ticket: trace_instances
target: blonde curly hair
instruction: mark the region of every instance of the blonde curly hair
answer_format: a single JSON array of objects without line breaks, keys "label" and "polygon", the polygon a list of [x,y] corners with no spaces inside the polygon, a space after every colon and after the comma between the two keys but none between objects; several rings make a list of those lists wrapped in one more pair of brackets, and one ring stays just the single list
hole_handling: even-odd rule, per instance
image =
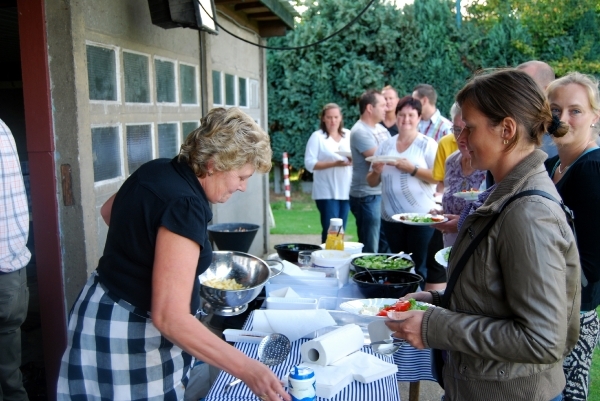
[{"label": "blonde curly hair", "polygon": [[269,136],[257,125],[253,119],[236,107],[228,108],[212,108],[201,121],[200,127],[190,133],[181,146],[178,160],[187,162],[197,177],[204,178],[208,173],[208,160],[213,160],[214,170],[224,172],[239,169],[248,164],[252,164],[258,173],[268,173],[271,168],[272,153]]}]

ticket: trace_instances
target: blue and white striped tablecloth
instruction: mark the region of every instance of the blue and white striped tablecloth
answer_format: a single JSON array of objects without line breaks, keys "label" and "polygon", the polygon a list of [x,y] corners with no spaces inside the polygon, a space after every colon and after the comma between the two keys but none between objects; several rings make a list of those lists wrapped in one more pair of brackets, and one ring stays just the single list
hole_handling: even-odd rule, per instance
[{"label": "blue and white striped tablecloth", "polygon": [[[371,383],[366,384],[354,381],[335,396],[329,399],[317,397],[318,401],[332,400],[337,401],[349,401],[378,400],[401,401],[396,379],[392,375]],[[224,387],[236,378],[225,372],[221,372],[217,378],[205,400],[208,401],[254,401],[259,400],[243,382],[233,387],[226,392],[223,391]],[[292,343],[291,351],[286,360],[282,364],[270,367],[278,377],[283,378],[294,365],[301,363],[300,346],[309,339],[301,339]],[[258,345],[250,343],[236,343],[236,347],[251,358],[258,359]],[[387,362],[394,363],[391,357],[372,353],[370,347],[363,347],[362,351],[374,355]],[[244,326],[244,330],[251,330],[253,315],[252,313]]]},{"label": "blue and white striped tablecloth", "polygon": [[431,373],[431,368],[430,349],[419,350],[405,343],[393,356],[394,358],[394,362],[398,367],[398,371],[396,376],[398,381],[407,382],[415,382],[423,380],[435,381]]}]

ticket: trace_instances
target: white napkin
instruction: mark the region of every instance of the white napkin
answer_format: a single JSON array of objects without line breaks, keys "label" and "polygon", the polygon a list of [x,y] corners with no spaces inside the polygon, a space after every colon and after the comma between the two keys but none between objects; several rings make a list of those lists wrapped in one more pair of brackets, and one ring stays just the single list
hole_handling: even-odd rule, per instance
[{"label": "white napkin", "polygon": [[300,366],[306,366],[311,368],[315,371],[316,385],[316,396],[324,398],[331,398],[337,394],[354,380],[367,384],[391,375],[395,374],[398,368],[395,364],[386,362],[373,355],[358,351],[339,360],[332,365],[326,366],[303,362]]},{"label": "white napkin", "polygon": [[269,294],[270,297],[295,298],[300,298],[300,294],[299,296],[291,287],[286,287],[277,290],[271,291]]},{"label": "white napkin", "polygon": [[291,276],[298,276],[321,277],[326,277],[326,273],[322,272],[315,272],[308,270],[303,270],[298,266],[290,262],[283,260],[284,267],[283,274]]},{"label": "white napkin", "polygon": [[336,322],[326,310],[319,309],[315,310],[254,310],[253,326],[252,330],[257,331],[273,333],[280,333],[288,337],[291,342],[295,341],[319,329],[330,326],[334,326]]}]

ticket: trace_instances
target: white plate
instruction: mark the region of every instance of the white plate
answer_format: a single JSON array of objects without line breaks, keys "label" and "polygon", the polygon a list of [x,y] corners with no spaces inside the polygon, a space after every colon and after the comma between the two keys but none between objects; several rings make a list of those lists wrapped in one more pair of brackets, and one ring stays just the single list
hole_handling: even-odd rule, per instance
[{"label": "white plate", "polygon": [[448,264],[448,263],[445,257],[446,254],[449,253],[452,247],[446,247],[437,252],[434,257],[436,262],[437,262],[444,267],[447,268]]},{"label": "white plate", "polygon": [[352,156],[352,152],[350,151],[336,151],[335,153],[341,156],[348,157],[346,158],[351,158]]},{"label": "white plate", "polygon": [[387,156],[381,155],[379,156],[370,156],[365,158],[366,162],[377,163],[394,163],[399,160],[403,158],[402,157],[396,156]]},{"label": "white plate", "polygon": [[367,314],[362,314],[360,313],[364,308],[369,307],[377,307],[378,309],[383,307],[386,305],[390,305],[394,304],[399,300],[396,298],[374,298],[372,299],[359,299],[345,302],[339,305],[340,309],[349,313],[367,318],[385,319],[385,317],[380,317]]},{"label": "white plate", "polygon": [[481,191],[473,192],[474,191],[470,191],[468,192],[458,192],[453,194],[453,196],[463,199],[467,200],[472,201],[478,200],[479,194],[481,194]]},{"label": "white plate", "polygon": [[[360,313],[364,308],[369,307],[376,307],[379,309],[387,305],[393,305],[399,300],[395,298],[374,298],[372,299],[358,299],[350,301],[345,302],[339,305],[340,309],[349,313],[370,319],[387,319],[387,317],[380,316],[376,316],[365,314]],[[419,305],[434,306],[423,302],[417,301]]]},{"label": "white plate", "polygon": [[417,217],[432,217],[432,215],[427,213],[403,213],[397,214],[392,216],[392,219],[399,222],[410,225],[423,226],[428,226],[437,224],[442,223],[448,221],[448,218],[444,217],[443,221],[429,222],[414,222],[410,220],[405,220],[401,217],[406,217],[410,218]]}]

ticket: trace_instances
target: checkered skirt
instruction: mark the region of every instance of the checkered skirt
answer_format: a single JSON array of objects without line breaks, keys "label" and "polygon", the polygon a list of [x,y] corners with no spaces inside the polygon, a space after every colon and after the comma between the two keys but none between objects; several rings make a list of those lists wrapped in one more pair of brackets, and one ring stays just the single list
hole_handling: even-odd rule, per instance
[{"label": "checkered skirt", "polygon": [[182,400],[186,386],[192,357],[164,337],[153,324],[147,313],[109,294],[99,282],[97,274],[93,273],[81,293],[71,312],[68,328],[68,345],[62,359],[57,394],[60,400]]}]

